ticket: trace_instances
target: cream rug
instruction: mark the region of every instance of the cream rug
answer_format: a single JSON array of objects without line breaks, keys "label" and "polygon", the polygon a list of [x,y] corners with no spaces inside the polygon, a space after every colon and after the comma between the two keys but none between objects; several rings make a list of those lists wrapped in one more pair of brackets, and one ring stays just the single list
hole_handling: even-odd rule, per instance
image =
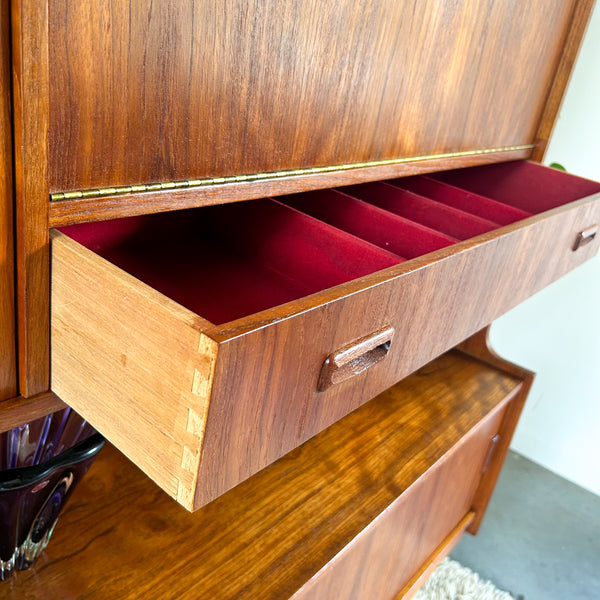
[{"label": "cream rug", "polygon": [[453,560],[446,558],[438,567],[414,597],[414,600],[516,600],[511,595],[496,588],[491,582],[483,580],[474,572]]}]

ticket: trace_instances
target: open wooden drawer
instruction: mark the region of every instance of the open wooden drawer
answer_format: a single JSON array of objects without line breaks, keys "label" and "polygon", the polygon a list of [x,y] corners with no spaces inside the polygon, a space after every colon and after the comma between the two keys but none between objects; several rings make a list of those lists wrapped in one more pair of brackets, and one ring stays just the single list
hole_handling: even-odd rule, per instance
[{"label": "open wooden drawer", "polygon": [[[466,529],[474,533],[485,510],[532,376],[504,363],[495,367],[453,349],[192,515],[182,510],[112,447],[104,450],[73,496],[42,562],[34,570],[20,572],[16,581],[0,590],[0,598],[141,599],[243,600],[248,599],[388,600],[409,596]],[[44,568],[57,562],[62,568]]]},{"label": "open wooden drawer", "polygon": [[599,247],[600,184],[529,163],[506,163],[420,177],[237,204],[73,226],[52,232],[52,389],[97,428],[163,488],[189,509],[198,508],[269,464],[595,254]]}]

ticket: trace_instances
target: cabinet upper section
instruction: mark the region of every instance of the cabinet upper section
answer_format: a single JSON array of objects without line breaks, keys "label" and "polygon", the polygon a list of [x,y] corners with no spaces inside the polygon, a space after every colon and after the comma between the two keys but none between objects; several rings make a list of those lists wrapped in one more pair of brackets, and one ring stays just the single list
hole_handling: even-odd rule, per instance
[{"label": "cabinet upper section", "polygon": [[573,14],[574,2],[539,0],[518,3],[511,0],[422,2],[391,0],[300,0],[281,2],[262,0],[109,0],[90,2],[48,1],[50,94],[48,179],[50,192],[80,190],[345,165],[502,148],[532,144]]}]

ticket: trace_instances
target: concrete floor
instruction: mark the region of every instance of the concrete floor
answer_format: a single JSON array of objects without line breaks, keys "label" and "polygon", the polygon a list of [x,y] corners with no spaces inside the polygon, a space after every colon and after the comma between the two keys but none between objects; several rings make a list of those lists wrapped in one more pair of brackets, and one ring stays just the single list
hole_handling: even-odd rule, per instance
[{"label": "concrete floor", "polygon": [[600,497],[573,484],[515,453],[510,452],[485,518],[477,536],[466,535],[452,553],[452,557],[520,600],[600,600]]}]

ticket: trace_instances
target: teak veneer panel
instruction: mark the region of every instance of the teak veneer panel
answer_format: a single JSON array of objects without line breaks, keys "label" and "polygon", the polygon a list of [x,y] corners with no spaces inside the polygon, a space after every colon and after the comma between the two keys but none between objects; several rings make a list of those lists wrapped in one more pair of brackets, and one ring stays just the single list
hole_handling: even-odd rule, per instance
[{"label": "teak veneer panel", "polygon": [[9,9],[7,2],[0,2],[0,400],[11,398],[17,394],[16,369],[15,320],[13,253],[13,219],[12,154],[10,74]]},{"label": "teak veneer panel", "polygon": [[51,192],[268,172],[532,144],[575,5],[574,1],[542,0],[516,3],[510,0],[434,2],[346,0],[334,3],[313,0],[273,3],[257,0],[240,1],[171,0],[100,0],[92,3],[48,0],[50,93],[49,184]]},{"label": "teak veneer panel", "polygon": [[[353,578],[359,587],[371,586],[371,598],[385,598],[405,585],[428,557],[439,552],[447,537],[468,515],[492,437],[497,430],[507,405],[521,387],[520,380],[457,352],[451,351],[280,460],[192,515],[180,508],[111,447],[104,450],[74,494],[54,533],[52,543],[34,569],[19,574],[9,585],[0,586],[0,599],[35,598],[107,599],[184,598],[222,600],[305,598],[355,598],[348,590]],[[373,570],[376,563],[387,571],[385,578]],[[380,552],[378,548],[389,543],[392,550]],[[350,559],[354,573],[344,571]],[[340,586],[332,595],[334,578]],[[369,561],[360,559],[369,552]]]},{"label": "teak veneer panel", "polygon": [[49,386],[49,285],[48,184],[48,154],[49,96],[47,2],[36,0],[21,0],[11,3],[11,29],[13,80],[12,90],[13,96],[14,166],[17,290],[19,391],[22,396],[30,396],[47,391]]}]

